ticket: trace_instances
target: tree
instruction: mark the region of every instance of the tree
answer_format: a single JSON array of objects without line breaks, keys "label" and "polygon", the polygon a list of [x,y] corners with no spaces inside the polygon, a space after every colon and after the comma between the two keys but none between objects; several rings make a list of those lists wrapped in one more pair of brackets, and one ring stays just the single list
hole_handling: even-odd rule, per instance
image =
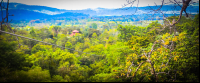
[{"label": "tree", "polygon": [[103,25],[103,31],[105,31],[105,29],[109,30],[109,29],[108,25]]},{"label": "tree", "polygon": [[98,37],[101,33],[99,32],[101,31],[91,28],[89,28],[88,33],[88,37],[91,38],[94,32],[95,33],[96,33]]},{"label": "tree", "polygon": [[[184,12],[186,13],[186,17],[188,17],[186,10],[191,0],[182,0],[182,2],[176,2],[176,0],[174,0],[174,3],[179,5],[181,7],[180,14],[177,18],[173,18],[173,20],[171,20],[163,15],[165,22],[161,27],[157,29],[160,32],[164,31],[165,33],[154,33],[154,35],[157,34],[156,39],[149,43],[148,47],[143,47],[145,48],[140,47],[136,49],[134,48],[138,47],[134,45],[141,45],[141,43],[137,42],[136,44],[133,37],[132,39],[134,40],[129,40],[129,41],[133,41],[133,44],[134,44],[132,49],[134,50],[138,50],[138,52],[134,53],[132,57],[126,59],[130,60],[128,61],[127,61],[125,73],[126,77],[132,78],[131,79],[131,81],[138,81],[143,80],[140,78],[142,78],[149,81],[163,81],[161,80],[170,81],[182,81],[181,77],[186,81],[198,81],[200,80],[196,77],[199,75],[193,75],[195,74],[191,72],[187,72],[191,69],[198,67],[196,62],[199,62],[198,55],[192,54],[186,54],[189,52],[184,49],[184,48],[189,45],[184,46],[188,41],[190,37],[188,37],[186,28],[182,33],[176,35],[177,31],[177,26],[180,21],[182,17],[182,13]],[[191,65],[186,67],[187,62],[183,65],[182,66],[179,62],[183,61],[181,60],[186,61],[184,60],[195,63],[196,67],[195,67]],[[164,3],[164,0],[163,0],[161,5],[158,9],[154,9],[150,7],[151,12],[158,13],[162,7]],[[190,59],[186,58],[182,58],[184,57],[183,55],[188,56],[195,55],[194,60],[195,61],[190,61]],[[188,76],[192,76],[192,74],[195,80],[188,78]],[[129,2],[131,1],[127,0],[128,4],[131,4],[136,1]],[[179,3],[183,3],[182,8]],[[183,75],[183,72],[187,73],[187,75]],[[178,73],[180,77],[177,77],[177,73]],[[170,30],[166,31],[167,27]],[[127,7],[127,4],[123,5]],[[141,70],[145,70],[145,72],[143,71]],[[138,63],[137,64],[137,65],[134,64]],[[185,44],[182,43],[184,42]],[[189,48],[191,47],[186,47]]]},{"label": "tree", "polygon": [[29,67],[33,65],[29,64],[29,61],[27,61],[28,54],[24,54],[23,52],[17,51],[17,47],[16,49],[17,43],[15,42],[9,42],[9,43],[4,40],[0,40],[0,54],[1,52],[0,58],[1,62],[0,63],[1,67],[0,65],[0,80],[1,82],[5,82],[8,81],[13,80],[11,76],[13,76],[13,74],[15,71],[22,70],[27,70],[28,68]]},{"label": "tree", "polygon": [[119,36],[118,34],[119,41],[124,41],[125,42],[129,40],[130,40],[131,36],[133,35],[136,36],[134,35],[140,36],[144,35],[143,34],[146,30],[146,28],[135,26],[129,25],[121,26],[123,25],[118,25],[117,31],[118,29],[119,33]]},{"label": "tree", "polygon": [[56,38],[58,34],[59,31],[60,33],[61,27],[59,26],[55,26],[51,29],[54,31],[55,35]]},{"label": "tree", "polygon": [[[4,3],[3,0],[1,0],[0,7],[1,7],[1,14],[3,14],[3,11],[2,11],[3,9],[6,9],[6,16],[4,18],[3,15],[2,15],[2,21],[0,23],[1,24],[1,29],[0,30],[2,30],[2,26],[3,24],[7,24],[8,23],[8,18],[9,16],[15,16],[12,14],[12,15],[9,15],[9,13],[8,13],[8,8],[9,8],[9,0],[7,0],[7,5],[6,5],[7,7],[5,7],[5,5],[3,5]],[[7,20],[6,19],[7,19]],[[6,21],[5,21],[6,20]]]},{"label": "tree", "polygon": [[50,38],[51,34],[51,32],[46,28],[42,28],[38,30],[36,34],[37,34],[37,37],[43,40],[47,38]]},{"label": "tree", "polygon": [[70,39],[66,37],[67,36],[63,34],[59,34],[57,38],[56,44],[60,46],[61,46],[65,47],[65,43]]},{"label": "tree", "polygon": [[90,24],[92,25],[92,28],[97,29],[97,24],[95,23]]}]

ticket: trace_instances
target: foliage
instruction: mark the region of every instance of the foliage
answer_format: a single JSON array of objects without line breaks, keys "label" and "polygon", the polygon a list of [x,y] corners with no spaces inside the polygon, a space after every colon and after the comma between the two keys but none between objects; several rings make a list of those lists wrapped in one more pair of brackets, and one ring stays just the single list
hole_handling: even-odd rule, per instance
[{"label": "foliage", "polygon": [[[199,82],[199,18],[199,14],[196,14],[192,20],[183,16],[180,22],[170,27],[165,25],[170,24],[165,21],[161,24],[157,21],[153,21],[147,26],[140,26],[132,25],[131,22],[117,22],[113,21],[103,22],[98,21],[92,22],[85,26],[74,25],[58,26],[53,25],[40,28],[27,26],[23,29],[14,29],[16,34],[32,38],[67,48],[67,49],[57,47],[50,45],[45,45],[44,43],[32,41],[18,37],[18,39],[14,36],[7,34],[1,33],[0,38],[0,61],[0,81],[3,82],[70,82]],[[82,32],[73,36],[69,36],[74,29]],[[2,26],[2,30],[13,32],[7,28],[7,26]],[[178,17],[168,17],[170,22],[174,19],[178,19]],[[129,24],[130,25],[124,25],[124,23]],[[120,24],[117,27],[116,24]]]},{"label": "foliage", "polygon": [[27,63],[26,62],[26,57],[29,55],[22,53],[24,52],[18,52],[14,51],[16,50],[16,42],[13,42],[9,43],[4,41],[6,40],[1,40],[0,43],[1,43],[0,46],[0,54],[1,52],[0,59],[1,60],[0,65],[1,65],[0,68],[1,69],[7,68],[11,70],[11,71],[23,69],[23,67],[28,66],[25,64],[29,64]]},{"label": "foliage", "polygon": [[90,24],[92,25],[92,28],[97,29],[97,24],[95,23]]}]

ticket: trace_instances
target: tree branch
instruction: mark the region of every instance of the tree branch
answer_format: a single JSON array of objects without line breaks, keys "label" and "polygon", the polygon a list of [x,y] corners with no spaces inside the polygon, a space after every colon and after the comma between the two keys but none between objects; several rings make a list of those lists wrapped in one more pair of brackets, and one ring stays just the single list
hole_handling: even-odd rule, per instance
[{"label": "tree branch", "polygon": [[141,62],[134,73],[134,75],[132,79],[131,78],[131,82],[136,75],[136,73],[142,64],[146,62],[146,61],[142,62]]},{"label": "tree branch", "polygon": [[[181,8],[180,14],[178,20],[177,21],[169,26],[173,26],[178,23],[180,20],[181,19],[182,13],[183,11],[186,11],[186,9],[188,6],[191,0],[187,0],[185,1],[185,0],[182,0],[183,1],[183,6],[182,6],[182,9]],[[186,14],[187,15],[187,14]],[[188,16],[187,16],[188,17]]]},{"label": "tree branch", "polygon": [[148,57],[150,60],[150,55],[151,55],[155,45],[157,42],[158,41],[155,41],[152,47],[150,52],[149,52]]}]

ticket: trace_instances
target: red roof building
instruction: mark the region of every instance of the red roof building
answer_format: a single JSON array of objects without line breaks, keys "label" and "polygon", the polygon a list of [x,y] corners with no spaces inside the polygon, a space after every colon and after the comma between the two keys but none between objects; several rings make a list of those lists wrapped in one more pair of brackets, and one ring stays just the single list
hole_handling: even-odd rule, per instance
[{"label": "red roof building", "polygon": [[79,34],[79,31],[75,30],[71,32],[73,33],[69,36],[72,36],[76,34]]}]

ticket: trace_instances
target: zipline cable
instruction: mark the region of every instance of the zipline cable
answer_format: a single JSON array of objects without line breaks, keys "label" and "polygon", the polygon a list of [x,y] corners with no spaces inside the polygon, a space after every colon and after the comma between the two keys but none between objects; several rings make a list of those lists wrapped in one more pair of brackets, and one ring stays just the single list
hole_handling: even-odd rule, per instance
[{"label": "zipline cable", "polygon": [[64,47],[53,44],[41,41],[34,39],[22,36],[8,32],[0,30],[0,32],[1,32],[12,35],[16,36],[27,39],[35,41],[44,43],[50,45],[56,46],[62,48],[75,51],[88,54],[92,55],[101,56],[99,55],[89,53],[76,50]]}]

